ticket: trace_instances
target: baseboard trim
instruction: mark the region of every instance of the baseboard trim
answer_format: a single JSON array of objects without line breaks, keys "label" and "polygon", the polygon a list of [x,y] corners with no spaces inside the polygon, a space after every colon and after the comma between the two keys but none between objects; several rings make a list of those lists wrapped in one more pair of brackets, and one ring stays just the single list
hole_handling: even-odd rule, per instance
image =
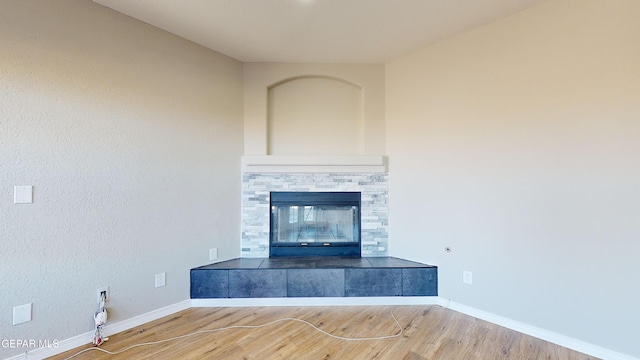
[{"label": "baseboard trim", "polygon": [[289,298],[231,298],[209,299],[191,299],[191,307],[227,307],[278,306],[363,306],[386,305],[436,305],[439,301],[437,297],[433,296],[395,296],[391,297],[311,297]]},{"label": "baseboard trim", "polygon": [[[113,324],[105,328],[107,336],[121,332],[161,318],[191,308],[191,300],[185,300],[178,303],[159,309]],[[93,336],[93,331],[90,335]]]},{"label": "baseboard trim", "polygon": [[[528,335],[595,357],[606,360],[640,360],[640,359],[585,342],[563,335],[504,317],[438,297],[355,297],[351,298],[274,298],[252,299],[195,299],[187,300],[128,319],[105,327],[106,336],[124,331],[192,307],[223,307],[280,306],[362,306],[385,305],[437,305]],[[57,348],[41,348],[5,359],[6,360],[41,360],[90,343],[93,336],[93,331],[85,333],[59,342]]]},{"label": "baseboard trim", "polygon": [[450,301],[448,299],[438,298],[438,305],[442,306],[461,313],[525,334],[564,347],[598,358],[605,360],[640,360],[638,358],[617,352],[579,340],[547,330],[514,320],[468,306]]},{"label": "baseboard trim", "polygon": [[[191,307],[191,300],[185,300],[178,303],[127,319],[104,327],[104,335],[109,336],[161,318],[187,309]],[[94,334],[94,330],[60,341],[57,347],[35,349],[31,351],[8,358],[5,360],[39,360],[56,355],[90,343],[91,343]]]}]

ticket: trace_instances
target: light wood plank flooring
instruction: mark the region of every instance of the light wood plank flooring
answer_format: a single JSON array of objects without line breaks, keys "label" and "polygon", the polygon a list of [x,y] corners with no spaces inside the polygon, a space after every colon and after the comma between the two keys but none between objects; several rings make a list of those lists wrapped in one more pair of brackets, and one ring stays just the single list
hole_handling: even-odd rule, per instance
[{"label": "light wood plank flooring", "polygon": [[[344,337],[375,337],[398,334],[400,330],[391,316],[392,311],[403,328],[402,336],[385,340],[348,341],[329,337],[300,322],[282,321],[257,329],[234,329],[203,333],[160,344],[137,347],[115,356],[92,350],[72,358],[77,360],[88,359],[230,359],[253,360],[278,359],[347,359],[431,360],[446,359],[528,359],[583,360],[595,358],[438,306],[353,306],[349,307],[267,307],[245,308],[192,308],[112,336],[99,348],[112,351],[117,351],[138,343],[158,341],[199,331],[237,325],[258,325],[284,318],[303,319],[332,334]],[[50,359],[64,360],[91,345],[56,356]]]}]

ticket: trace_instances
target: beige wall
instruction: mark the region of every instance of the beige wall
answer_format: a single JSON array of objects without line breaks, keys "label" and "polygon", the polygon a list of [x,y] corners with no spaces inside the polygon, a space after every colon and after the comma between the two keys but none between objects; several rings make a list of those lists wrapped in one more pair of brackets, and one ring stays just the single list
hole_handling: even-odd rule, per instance
[{"label": "beige wall", "polygon": [[[635,274],[640,274],[640,210],[640,30],[640,2],[633,0],[566,0],[545,2],[533,8],[388,63],[386,69],[386,104],[387,145],[390,167],[390,247],[392,255],[439,265],[440,296],[457,302],[636,357],[640,356],[638,335],[640,292]],[[473,271],[473,286],[462,283],[462,270]],[[449,245],[454,251],[446,253],[444,247]]]},{"label": "beige wall", "polygon": [[[268,99],[268,90],[271,86],[288,79],[312,76],[339,79],[355,85],[362,89],[362,116],[360,153],[381,155],[385,152],[384,101],[384,66],[379,64],[300,64],[278,63],[244,63],[244,138],[245,155],[268,155],[268,140],[269,136],[268,115],[269,108]],[[327,97],[318,97],[314,106],[320,107],[327,102]],[[346,147],[343,151],[352,151]]]},{"label": "beige wall", "polygon": [[[240,256],[240,156],[267,154],[267,87],[290,77],[314,75],[339,78],[363,86],[363,153],[390,155],[391,255],[439,265],[441,297],[640,358],[640,346],[635,339],[640,293],[636,288],[640,186],[640,67],[640,3],[634,0],[555,0],[396,60],[385,65],[257,64],[243,64],[87,1],[56,1],[8,0],[0,8],[0,190],[0,332],[3,338],[65,339],[91,330],[96,288],[110,285],[113,323],[189,298],[189,268],[208,263],[207,250],[217,246],[221,259]],[[33,301],[33,322],[11,327],[11,307]],[[13,205],[13,185],[35,185],[34,205]],[[153,274],[167,272],[167,287],[153,289]],[[474,285],[462,285],[461,270],[474,271]],[[19,352],[0,349],[0,358]]]},{"label": "beige wall", "polygon": [[[97,288],[111,286],[111,324],[189,299],[189,269],[208,263],[208,248],[217,247],[221,259],[239,256],[240,222],[240,157],[242,153],[242,64],[88,1],[61,0],[55,1],[6,0],[0,7],[0,211],[0,338],[9,339],[63,340],[92,330]],[[33,321],[12,327],[12,306],[33,302]],[[34,204],[13,205],[13,185],[34,185]],[[154,274],[166,271],[166,287],[154,289]],[[23,350],[0,349],[0,359]]]},{"label": "beige wall", "polygon": [[267,146],[269,155],[363,155],[364,135],[363,106],[363,88],[336,78],[309,76],[292,79],[272,86],[268,89]]}]

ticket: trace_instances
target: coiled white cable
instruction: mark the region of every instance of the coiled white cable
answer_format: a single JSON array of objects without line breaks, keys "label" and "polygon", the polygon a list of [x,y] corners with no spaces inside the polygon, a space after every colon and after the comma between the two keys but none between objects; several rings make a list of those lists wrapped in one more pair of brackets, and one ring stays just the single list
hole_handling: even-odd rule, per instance
[{"label": "coiled white cable", "polygon": [[309,326],[315,330],[325,335],[336,339],[348,341],[369,341],[390,339],[399,337],[403,335],[403,328],[397,319],[394,314],[395,307],[391,309],[391,316],[400,330],[398,334],[373,337],[351,338],[334,335],[323,330],[305,320],[290,317],[279,319],[260,325],[234,325],[220,328],[203,330],[196,331],[188,334],[161,340],[136,344],[130,346],[118,351],[110,351],[96,347],[88,348],[78,352],[67,358],[64,360],[69,360],[86,352],[93,351],[100,351],[112,355],[118,355],[134,348],[145,346],[155,345],[177,340],[201,334],[218,332],[220,331],[234,329],[257,329],[269,326],[277,323],[289,321],[299,322]]}]

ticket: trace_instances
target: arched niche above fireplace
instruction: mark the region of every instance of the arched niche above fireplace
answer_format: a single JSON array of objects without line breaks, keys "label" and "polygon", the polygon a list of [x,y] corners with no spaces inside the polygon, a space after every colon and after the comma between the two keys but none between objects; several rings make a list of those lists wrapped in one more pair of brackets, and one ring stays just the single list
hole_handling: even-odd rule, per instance
[{"label": "arched niche above fireplace", "polygon": [[364,141],[363,94],[362,87],[342,79],[325,76],[300,76],[284,80],[270,86],[268,90],[267,142],[269,155],[363,155]]}]

